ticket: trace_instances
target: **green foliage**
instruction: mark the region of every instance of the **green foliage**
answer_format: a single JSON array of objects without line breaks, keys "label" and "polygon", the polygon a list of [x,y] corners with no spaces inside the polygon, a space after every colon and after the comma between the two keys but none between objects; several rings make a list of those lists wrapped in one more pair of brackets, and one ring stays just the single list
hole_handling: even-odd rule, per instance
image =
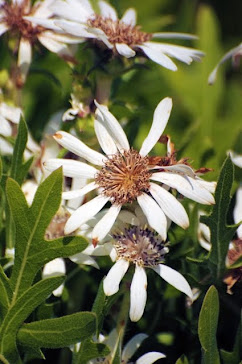
[{"label": "green foliage", "polygon": [[225,259],[227,254],[229,243],[235,233],[237,226],[227,226],[227,215],[230,203],[230,193],[233,181],[233,164],[228,156],[223,165],[220,175],[215,193],[215,199],[216,203],[213,208],[212,212],[210,216],[201,216],[201,222],[206,224],[210,228],[211,234],[211,241],[212,247],[209,256],[209,260],[210,266],[214,274],[215,279],[220,280],[225,270]]},{"label": "green foliage", "polygon": [[189,364],[188,360],[183,354],[176,362],[175,364]]},{"label": "green foliage", "polygon": [[101,358],[106,357],[109,353],[110,352],[106,345],[102,344],[96,343],[90,340],[85,340],[81,345],[80,349],[78,353],[74,353],[73,358],[73,364],[86,364],[88,360],[90,360],[96,358]]},{"label": "green foliage", "polygon": [[216,337],[218,321],[219,309],[219,300],[217,291],[215,287],[211,286],[207,292],[203,302],[199,317],[198,332],[199,338],[203,351],[203,364],[219,364],[220,362],[219,354],[217,346],[217,341]]}]

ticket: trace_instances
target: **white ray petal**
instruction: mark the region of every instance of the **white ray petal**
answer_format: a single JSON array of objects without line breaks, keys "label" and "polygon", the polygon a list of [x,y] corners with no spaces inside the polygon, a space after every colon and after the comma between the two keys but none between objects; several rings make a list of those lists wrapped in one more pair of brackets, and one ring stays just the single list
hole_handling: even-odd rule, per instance
[{"label": "white ray petal", "polygon": [[[128,150],[130,149],[129,144],[127,137],[118,121],[117,120],[108,109],[106,106],[98,104],[98,103],[95,99],[94,101],[96,106],[99,110],[102,115],[103,119],[103,124],[106,128],[108,132],[114,140],[118,148],[122,150]],[[101,123],[101,118],[100,121]]]},{"label": "white ray petal", "polygon": [[75,211],[73,213],[68,220],[65,226],[65,230],[64,230],[66,235],[70,234],[98,213],[102,208],[109,200],[109,198],[99,195],[81,206]]},{"label": "white ray petal", "polygon": [[69,133],[62,131],[58,131],[53,137],[59,144],[68,150],[81,157],[93,164],[103,166],[104,163],[106,158],[102,154],[97,152],[93,150],[87,146],[80,140]]},{"label": "white ray petal", "polygon": [[142,317],[145,308],[147,297],[147,276],[144,268],[137,265],[136,264],[135,272],[132,281],[130,289],[130,309],[129,313],[131,321],[136,322]]},{"label": "white ray petal", "polygon": [[54,24],[54,20],[50,19],[43,18],[39,18],[35,16],[25,16],[22,18],[29,21],[35,25],[39,25],[45,28],[51,30],[49,29],[56,31],[60,31],[60,28]]},{"label": "white ray petal", "polygon": [[21,82],[25,82],[29,68],[31,63],[32,57],[32,46],[30,42],[26,39],[22,37],[19,44],[18,57],[18,66],[20,70],[21,80]]},{"label": "white ray petal", "polygon": [[149,225],[160,234],[163,240],[166,240],[167,232],[167,221],[165,216],[163,212],[159,206],[153,198],[149,196],[145,193],[143,193],[143,194],[137,197],[137,199],[138,203],[143,211],[143,212],[147,218]]},{"label": "white ray petal", "polygon": [[114,141],[103,124],[103,117],[99,109],[97,109],[95,115],[94,127],[97,138],[102,149],[106,154],[107,155],[111,155],[117,153],[117,147]]},{"label": "white ray petal", "polygon": [[70,260],[75,263],[78,264],[90,265],[98,269],[99,269],[99,267],[94,258],[91,257],[85,254],[81,253],[78,253],[74,255],[69,257]]},{"label": "white ray petal", "polygon": [[153,33],[152,38],[172,39],[183,39],[194,40],[199,38],[195,35],[186,33],[166,32],[160,32],[158,33]]},{"label": "white ray petal", "polygon": [[0,36],[6,32],[9,28],[6,24],[2,23],[0,25]]},{"label": "white ray petal", "polygon": [[201,187],[197,184],[195,179],[191,179],[190,177],[186,177],[176,174],[164,172],[158,172],[152,174],[151,179],[152,180],[158,181],[167,185],[175,189],[183,195],[197,202],[204,204],[213,204],[215,203],[213,195],[208,191],[204,188]]},{"label": "white ray petal", "polygon": [[149,336],[143,333],[141,333],[136,335],[130,340],[128,342],[124,347],[122,351],[122,358],[120,359],[126,363],[128,362],[130,358],[131,358],[141,345],[144,340]]},{"label": "white ray petal", "polygon": [[0,136],[0,153],[3,155],[8,155],[13,154],[13,146],[6,140]]},{"label": "white ray petal", "polygon": [[161,276],[164,280],[173,286],[177,289],[184,293],[192,299],[193,299],[193,294],[190,286],[185,278],[178,272],[170,267],[167,266],[163,264],[159,264],[158,266],[152,268],[155,272]]},{"label": "white ray petal", "polygon": [[193,178],[196,176],[195,173],[191,167],[187,165],[183,164],[176,164],[171,166],[167,166],[157,167],[160,168],[173,172],[177,172],[176,173],[185,175],[189,176]]},{"label": "white ray petal", "polygon": [[240,168],[242,168],[242,155],[230,150],[228,153],[230,156],[233,163]]},{"label": "white ray petal", "polygon": [[91,191],[99,187],[94,183],[96,182],[91,182],[82,188],[77,190],[73,190],[65,192],[62,193],[62,198],[65,200],[69,200],[78,198],[85,195],[86,194]]},{"label": "white ray petal", "polygon": [[3,136],[8,137],[12,135],[12,128],[9,122],[1,115],[0,116],[0,134]]},{"label": "white ray petal", "polygon": [[87,248],[81,252],[83,253],[83,254],[95,256],[105,256],[110,255],[113,249],[113,244],[109,242],[101,245],[96,245],[98,246],[94,247],[93,244],[89,244]]},{"label": "white ray petal", "polygon": [[65,2],[56,0],[58,1],[55,1],[51,8],[53,12],[61,18],[67,19],[73,21],[80,22],[87,22],[87,21],[94,13],[90,4],[90,2],[88,7],[88,1],[79,2],[81,1],[69,1]]},{"label": "white ray petal", "polygon": [[166,357],[166,355],[162,353],[158,352],[149,352],[143,355],[137,360],[135,364],[151,364],[157,361],[158,360]]},{"label": "white ray petal", "polygon": [[156,184],[152,183],[151,182],[150,188],[150,192],[165,214],[166,215],[173,221],[178,225],[185,229],[189,226],[189,219],[187,214],[184,208],[180,202],[169,192],[167,191],[163,188]]},{"label": "white ray petal", "polygon": [[115,43],[115,46],[119,54],[127,58],[130,58],[135,56],[136,54],[136,52],[130,47],[126,44],[124,43]]},{"label": "white ray petal", "polygon": [[196,179],[196,183],[207,190],[212,193],[214,193],[217,185],[217,182],[212,182],[206,181],[198,177]]},{"label": "white ray petal", "polygon": [[98,2],[100,9],[101,15],[106,18],[110,18],[114,21],[116,21],[118,19],[116,11],[111,5],[104,1],[100,1]]},{"label": "white ray petal", "polygon": [[154,112],[152,125],[148,134],[148,135],[144,141],[140,150],[140,155],[145,156],[147,155],[157,142],[158,141],[166,126],[171,112],[172,106],[172,99],[168,97],[166,97],[158,104]]},{"label": "white ray petal", "polygon": [[63,172],[64,176],[69,177],[77,177],[94,178],[95,175],[98,171],[93,167],[85,163],[78,161],[70,159],[56,159],[52,158],[54,159],[50,159],[43,163],[44,167],[49,171],[51,172],[57,169],[58,168],[63,167]]},{"label": "white ray petal", "polygon": [[139,220],[135,214],[129,211],[123,210],[121,211],[120,211],[118,219],[125,223],[131,224],[132,225],[136,225],[136,226],[140,225],[140,221]]},{"label": "white ray petal", "polygon": [[54,53],[56,53],[61,57],[67,56],[68,57],[73,57],[73,55],[71,49],[65,44],[55,39],[54,38],[53,34],[50,33],[52,32],[46,31],[38,35],[38,39],[44,47],[45,47],[50,51]]},{"label": "white ray petal", "polygon": [[119,285],[122,279],[127,271],[129,267],[129,262],[123,259],[119,259],[112,267],[109,271],[107,275],[104,279],[103,282],[103,286],[104,292],[106,296],[110,296],[118,292],[119,288]]},{"label": "white ray petal", "polygon": [[[46,264],[45,265],[42,272],[42,278],[44,279],[50,277],[62,275],[66,273],[65,263],[63,258],[57,258],[51,261]],[[64,284],[62,284],[52,292],[54,296],[59,297],[61,296],[64,288]]]},{"label": "white ray petal", "polygon": [[[233,213],[234,221],[236,224],[242,221],[242,184],[238,189],[236,193],[236,201]],[[237,232],[238,238],[242,239],[242,224],[238,227]]]},{"label": "white ray petal", "polygon": [[123,22],[128,25],[135,26],[136,24],[136,20],[137,16],[136,14],[136,10],[132,8],[130,8],[126,10],[121,19],[121,22]]},{"label": "white ray petal", "polygon": [[85,41],[85,38],[96,38],[96,36],[88,31],[88,29],[86,25],[72,22],[67,20],[55,20],[54,23],[56,26],[62,29],[73,36],[77,37],[80,39],[80,43],[83,41]]},{"label": "white ray petal", "polygon": [[170,70],[175,71],[177,70],[177,67],[173,61],[163,53],[159,50],[155,49],[155,47],[152,47],[152,48],[145,43],[142,45],[136,45],[138,48],[142,49],[148,58],[166,68]]},{"label": "white ray petal", "polygon": [[14,123],[14,124],[18,124],[19,123],[22,112],[22,111],[20,108],[9,105],[3,102],[1,103],[0,104],[0,112],[1,116]]},{"label": "white ray petal", "polygon": [[109,209],[107,213],[103,216],[95,226],[92,233],[92,238],[96,245],[99,241],[102,241],[110,231],[121,209],[122,205],[115,205],[113,204]]}]

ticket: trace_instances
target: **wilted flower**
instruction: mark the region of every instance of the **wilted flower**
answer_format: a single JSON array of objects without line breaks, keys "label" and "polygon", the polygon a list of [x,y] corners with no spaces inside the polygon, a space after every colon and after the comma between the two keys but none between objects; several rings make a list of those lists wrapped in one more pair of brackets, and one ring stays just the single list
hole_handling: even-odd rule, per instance
[{"label": "wilted flower", "polygon": [[[112,227],[123,205],[129,204],[137,201],[147,219],[150,226],[159,233],[164,240],[166,239],[167,223],[167,217],[184,228],[188,227],[189,221],[186,211],[180,202],[167,190],[167,186],[177,189],[181,194],[206,205],[214,203],[214,199],[211,193],[214,189],[214,184],[199,179],[190,167],[185,165],[171,166],[160,166],[150,165],[148,154],[157,142],[166,126],[171,111],[172,103],[171,98],[165,98],[158,105],[154,113],[153,122],[148,135],[144,141],[139,152],[130,147],[126,135],[117,120],[108,110],[106,106],[96,103],[97,109],[95,123],[95,131],[100,145],[106,155],[105,156],[91,149],[75,137],[63,131],[58,132],[53,136],[59,144],[92,164],[100,166],[99,170],[86,163],[78,161],[63,159],[51,159],[45,162],[45,167],[51,172],[62,165],[64,175],[70,177],[82,177],[95,180],[81,189],[63,193],[63,199],[74,199],[98,188],[99,195],[80,207],[72,215],[65,226],[65,233],[69,234],[98,213],[110,201],[111,206],[106,214],[93,229],[93,240],[95,245],[106,236]],[[153,180],[159,182],[154,184]]]},{"label": "wilted flower", "polygon": [[[12,35],[17,35],[19,40],[18,51],[18,65],[20,73],[17,80],[17,85],[21,87],[25,81],[32,58],[32,45],[38,40],[48,49],[53,52],[66,59],[73,60],[73,55],[70,47],[65,44],[67,40],[70,43],[75,43],[74,37],[66,35],[63,30],[54,25],[52,18],[53,13],[49,6],[55,2],[55,0],[36,1],[33,6],[31,0],[17,0],[5,1],[1,0],[0,5],[0,36],[7,31],[10,31]],[[37,26],[33,20],[38,19],[39,23]]]},{"label": "wilted flower", "polygon": [[66,21],[62,20],[54,22],[59,26],[69,33],[75,36],[95,41],[101,46],[103,45],[109,49],[115,54],[130,58],[136,55],[143,55],[166,68],[174,71],[178,68],[169,57],[173,57],[185,63],[189,64],[194,60],[199,60],[203,54],[201,51],[181,46],[170,44],[154,42],[153,39],[161,38],[195,39],[192,35],[180,33],[148,33],[141,31],[139,26],[136,25],[136,11],[131,8],[126,11],[121,19],[119,20],[115,9],[105,1],[98,1],[100,14],[96,14],[88,0],[78,2],[75,0],[64,1],[60,0],[55,2],[52,7],[55,14],[62,18],[66,18]]},{"label": "wilted flower", "polygon": [[135,271],[130,288],[130,319],[133,321],[137,321],[142,317],[146,303],[147,297],[147,282],[146,269],[150,268],[153,270],[165,280],[179,290],[185,293],[191,298],[193,297],[191,289],[188,283],[182,275],[175,270],[163,264],[165,255],[168,251],[168,249],[158,234],[146,227],[136,226],[131,226],[116,234],[113,234],[113,244],[117,253],[117,260],[106,276],[103,282],[103,288],[106,295],[109,296],[118,292],[120,282],[131,264],[135,264]]}]

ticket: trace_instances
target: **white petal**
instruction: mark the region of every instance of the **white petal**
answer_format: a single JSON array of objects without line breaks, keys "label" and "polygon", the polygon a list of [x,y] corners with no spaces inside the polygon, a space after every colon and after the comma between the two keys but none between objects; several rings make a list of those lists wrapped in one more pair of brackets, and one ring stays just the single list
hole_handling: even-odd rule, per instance
[{"label": "white petal", "polygon": [[78,161],[70,159],[49,159],[49,160],[43,163],[44,167],[49,171],[51,172],[62,166],[63,168],[63,172],[64,176],[69,177],[77,177],[94,178],[95,175],[98,171],[93,167],[85,163]]},{"label": "white petal", "polygon": [[159,206],[154,199],[147,195],[147,194],[144,193],[136,198],[143,212],[147,218],[149,225],[160,234],[163,240],[166,240],[167,232],[167,221],[165,216],[163,212]]},{"label": "white petal", "polygon": [[65,226],[65,234],[70,234],[73,232],[83,224],[97,214],[108,201],[109,199],[100,195],[99,195],[78,208],[71,216],[68,220]]},{"label": "white petal", "polygon": [[[57,258],[49,262],[45,265],[43,269],[42,276],[43,280],[45,278],[62,275],[66,272],[64,259],[60,258]],[[61,296],[64,288],[64,284],[61,284],[58,288],[53,291],[53,295],[57,297]]]},{"label": "white petal", "polygon": [[99,269],[99,267],[94,258],[91,257],[85,254],[81,253],[78,253],[68,258],[71,260],[71,261],[77,264],[90,265],[98,269]]},{"label": "white petal", "polygon": [[[242,221],[242,184],[238,189],[236,193],[236,201],[233,213],[234,219],[234,221],[236,224]],[[237,232],[238,238],[242,239],[242,224],[238,227]]]},{"label": "white petal", "polygon": [[138,47],[143,50],[143,51],[147,56],[149,58],[153,61],[170,70],[175,71],[177,70],[177,67],[173,61],[171,61],[169,57],[168,57],[163,53],[159,50],[155,49],[155,47],[150,48],[152,47],[146,45],[146,43],[143,44],[145,45],[137,45],[137,47]]},{"label": "white petal", "polygon": [[120,212],[118,218],[119,222],[121,220],[122,222],[137,226],[140,225],[140,222],[136,215],[129,211],[123,210],[121,211]]},{"label": "white petal", "polygon": [[159,168],[180,174],[189,176],[193,178],[196,176],[195,173],[191,167],[187,165],[183,164],[176,164],[171,166],[167,166],[157,167]]},{"label": "white petal", "polygon": [[144,268],[137,265],[136,264],[135,272],[132,281],[130,289],[130,309],[129,313],[131,321],[136,322],[142,317],[146,303],[147,297],[147,278],[146,273]]},{"label": "white petal", "polygon": [[151,179],[157,181],[161,182],[175,189],[183,195],[197,202],[204,204],[212,204],[215,202],[213,197],[211,193],[204,188],[201,187],[197,184],[195,179],[191,179],[190,177],[186,177],[176,174],[164,172],[152,173]]},{"label": "white petal", "polygon": [[197,39],[199,38],[195,35],[190,34],[186,33],[167,32],[166,32],[162,32],[158,33],[153,33],[152,38],[172,39],[185,39],[192,40]]},{"label": "white petal", "polygon": [[86,1],[81,2],[79,1],[55,1],[53,6],[51,8],[55,14],[59,16],[61,18],[63,18],[78,22],[86,22],[93,14],[93,10],[90,4]]},{"label": "white petal", "polygon": [[163,188],[156,184],[152,183],[151,182],[150,188],[150,192],[165,214],[166,215],[173,221],[180,226],[185,229],[189,226],[189,219],[187,214],[184,208],[180,202],[169,192],[167,191]]},{"label": "white petal", "polygon": [[127,58],[130,58],[135,56],[136,54],[136,52],[130,47],[126,44],[122,43],[115,43],[115,46],[119,54]]},{"label": "white petal", "polygon": [[39,18],[35,16],[25,16],[22,18],[32,23],[34,24],[32,25],[39,25],[45,28],[50,29],[57,31],[60,31],[60,29],[59,27],[55,25],[53,20],[51,20],[44,18]]},{"label": "white petal", "polygon": [[167,266],[163,264],[159,264],[158,266],[152,268],[155,272],[161,276],[161,278],[162,278],[177,289],[184,293],[192,299],[193,299],[193,294],[189,284],[188,283],[184,277],[178,272],[170,267]]},{"label": "white petal", "polygon": [[0,25],[0,36],[6,32],[9,28],[6,24],[2,23]]},{"label": "white petal", "polygon": [[20,70],[21,78],[21,82],[25,83],[26,78],[30,65],[32,58],[32,48],[31,44],[27,39],[23,38],[21,38],[19,46],[18,57],[18,66]]},{"label": "white petal", "polygon": [[8,137],[12,135],[12,128],[9,122],[1,115],[0,116],[0,134],[3,136]]},{"label": "white petal", "polygon": [[3,155],[8,155],[13,154],[13,147],[8,141],[1,137],[0,138],[0,153]]},{"label": "white petal", "polygon": [[50,51],[54,53],[56,53],[61,57],[65,57],[65,56],[69,57],[73,57],[73,55],[71,49],[65,44],[59,41],[54,39],[54,36],[50,36],[51,34],[52,33],[47,31],[38,35],[38,39],[44,47],[45,47]]},{"label": "white petal", "polygon": [[99,1],[99,4],[98,2],[100,9],[101,15],[106,18],[110,18],[114,21],[116,21],[118,19],[116,11],[111,5],[104,1]]},{"label": "white petal", "polygon": [[120,21],[128,25],[135,26],[136,24],[136,18],[137,18],[135,9],[131,8],[130,8],[126,10],[123,16]]},{"label": "white petal", "polygon": [[211,182],[200,179],[202,178],[197,177],[196,179],[196,183],[207,190],[212,193],[214,193],[217,185],[217,182]]},{"label": "white petal", "polygon": [[159,103],[154,112],[152,125],[148,135],[144,141],[140,150],[140,154],[145,157],[149,152],[155,145],[159,139],[164,130],[166,126],[171,112],[172,104],[172,99],[168,97],[166,97]]},{"label": "white petal", "polygon": [[128,361],[134,354],[141,345],[144,340],[149,336],[143,333],[141,333],[136,335],[130,340],[128,342],[124,347],[122,351],[122,362],[123,360],[126,364]]},{"label": "white petal", "polygon": [[[106,106],[98,104],[98,103],[95,99],[94,101],[96,106],[99,110],[102,115],[103,119],[103,124],[106,128],[108,132],[114,140],[118,148],[122,150],[128,150],[130,149],[129,144],[127,137],[118,121],[117,120],[111,113]],[[101,120],[100,118],[100,122],[102,122]]]},{"label": "white petal", "polygon": [[173,57],[179,60],[188,64],[189,64],[194,60],[200,61],[201,57],[204,56],[204,53],[198,50],[191,48],[180,46],[170,44],[158,43],[150,42],[146,42],[145,45],[148,45],[150,48],[163,53],[171,57]]},{"label": "white petal", "polygon": [[117,147],[114,141],[103,124],[103,117],[100,111],[97,108],[95,115],[94,127],[97,138],[102,149],[106,154],[107,155],[111,155],[117,153]]},{"label": "white petal", "polygon": [[[88,183],[86,178],[79,178],[76,177],[72,179],[71,188],[70,190],[72,191],[79,190],[86,186]],[[66,205],[66,207],[74,210],[78,208],[83,202],[85,197],[83,195],[68,201]]]},{"label": "white petal", "polygon": [[232,151],[229,151],[229,154],[233,163],[237,166],[241,168],[242,168],[242,155],[240,154],[238,154]]},{"label": "white petal", "polygon": [[83,253],[83,254],[95,256],[106,256],[111,254],[113,248],[113,244],[111,243],[105,243],[102,245],[98,245],[95,247],[94,248],[93,244],[89,244],[87,248],[81,252]]},{"label": "white petal", "polygon": [[75,199],[85,195],[86,194],[91,191],[98,187],[95,183],[96,182],[92,182],[81,188],[81,189],[64,192],[62,194],[62,198],[65,200]]},{"label": "white petal", "polygon": [[129,266],[129,262],[123,259],[119,259],[112,267],[109,271],[107,275],[104,279],[103,282],[103,286],[104,292],[106,296],[110,296],[118,292],[119,288],[119,285],[122,279],[127,271]]},{"label": "white petal", "polygon": [[109,209],[107,213],[103,216],[95,226],[92,233],[92,238],[95,243],[97,243],[105,238],[106,236],[110,231],[119,213],[122,206],[123,205],[115,205],[113,204]]},{"label": "white petal", "polygon": [[135,363],[136,364],[151,364],[158,360],[166,357],[166,355],[162,353],[158,352],[150,352],[141,356]]},{"label": "white petal", "polygon": [[20,108],[9,105],[3,102],[1,103],[0,104],[0,112],[1,116],[14,123],[14,124],[18,124],[19,123],[22,112],[22,111]]},{"label": "white petal", "polygon": [[87,38],[95,38],[97,37],[93,34],[89,32],[86,25],[76,23],[66,20],[55,20],[54,23],[56,26],[62,29],[66,32],[72,35],[72,36],[79,37],[80,41],[80,43],[84,41],[86,37]]},{"label": "white petal", "polygon": [[94,164],[103,166],[105,160],[105,156],[93,150],[87,146],[81,141],[80,140],[69,133],[62,131],[58,131],[53,137],[59,144],[68,150]]}]

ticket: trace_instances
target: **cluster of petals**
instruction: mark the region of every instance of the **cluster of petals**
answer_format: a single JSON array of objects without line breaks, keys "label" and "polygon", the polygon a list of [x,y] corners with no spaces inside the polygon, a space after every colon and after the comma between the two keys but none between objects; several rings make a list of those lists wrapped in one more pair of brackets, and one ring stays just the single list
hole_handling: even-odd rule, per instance
[{"label": "cluster of petals", "polygon": [[99,1],[98,3],[100,14],[96,14],[89,1],[87,0],[80,1],[76,0],[56,0],[52,7],[54,13],[61,19],[54,22],[60,27],[68,33],[76,37],[80,37],[81,41],[85,39],[98,41],[116,54],[129,58],[134,57],[137,52],[147,57],[153,61],[168,69],[175,71],[177,67],[170,57],[175,58],[185,63],[189,64],[194,60],[199,61],[203,54],[201,51],[186,47],[152,41],[154,39],[167,39],[171,38],[184,39],[192,39],[197,38],[192,35],[181,33],[153,33],[155,34],[141,32],[136,25],[136,11],[132,8],[128,9],[124,14],[122,18],[118,20],[117,12],[111,5],[104,1]]},{"label": "cluster of petals", "polygon": [[[184,196],[203,204],[214,204],[214,198],[212,194],[215,187],[215,183],[204,181],[197,176],[189,166],[178,164],[173,166],[162,167],[153,165],[147,167],[150,174],[149,182],[147,190],[139,192],[135,198],[147,219],[150,226],[165,240],[167,233],[167,217],[180,226],[186,229],[189,225],[189,219],[183,206],[167,188],[175,189]],[[49,159],[44,163],[46,169],[52,171],[63,166],[63,174],[67,177],[82,177],[93,180],[81,189],[66,192],[62,194],[63,199],[75,199],[96,189],[98,195],[75,210],[67,222],[65,229],[65,234],[70,234],[95,215],[110,201],[111,206],[103,217],[95,226],[92,233],[93,241],[99,242],[108,234],[120,212],[122,207],[122,203],[113,203],[112,196],[107,196],[96,182],[96,177],[100,170],[84,162],[68,159]],[[96,103],[97,109],[94,125],[97,138],[102,149],[106,155],[100,153],[91,149],[80,140],[68,133],[59,130],[54,136],[55,140],[65,148],[90,163],[105,169],[105,163],[111,158],[131,150],[127,137],[119,123],[106,106]],[[165,128],[168,121],[172,106],[172,100],[167,97],[161,101],[155,109],[152,126],[139,151],[140,158],[145,158],[158,141]]]},{"label": "cluster of petals", "polygon": [[[0,35],[1,35],[8,31],[18,35],[20,37],[18,49],[18,66],[20,70],[20,77],[19,84],[24,83],[32,58],[32,45],[37,40],[45,47],[52,52],[56,53],[60,56],[67,59],[73,59],[73,52],[70,46],[65,43],[75,43],[78,41],[72,36],[67,34],[61,29],[56,26],[53,21],[53,12],[51,8],[55,0],[36,1],[33,6],[30,0],[14,0],[8,1],[0,0]],[[38,24],[36,24],[36,19],[38,19]]]}]

